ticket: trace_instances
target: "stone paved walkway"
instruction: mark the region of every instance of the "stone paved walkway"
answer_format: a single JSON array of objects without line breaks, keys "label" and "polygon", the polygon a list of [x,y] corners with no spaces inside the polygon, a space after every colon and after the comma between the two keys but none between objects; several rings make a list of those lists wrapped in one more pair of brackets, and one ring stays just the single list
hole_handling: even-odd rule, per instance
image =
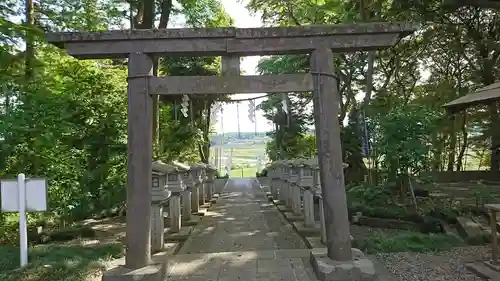
[{"label": "stone paved walkway", "polygon": [[315,277],[309,262],[309,255],[310,251],[299,236],[286,221],[273,204],[267,201],[265,194],[260,188],[257,182],[252,179],[230,179],[217,203],[213,205],[182,247],[177,255],[172,257],[167,280],[172,281],[182,280],[197,281],[236,281],[240,280],[251,281],[316,281]]}]

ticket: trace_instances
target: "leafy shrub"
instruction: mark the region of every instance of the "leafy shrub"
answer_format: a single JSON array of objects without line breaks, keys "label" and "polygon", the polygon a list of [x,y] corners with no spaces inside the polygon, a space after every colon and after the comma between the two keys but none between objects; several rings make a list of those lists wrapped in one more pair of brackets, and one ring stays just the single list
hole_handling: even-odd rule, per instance
[{"label": "leafy shrub", "polygon": [[390,189],[387,185],[379,185],[375,186],[364,183],[360,184],[353,185],[348,187],[347,195],[350,200],[362,203],[366,205],[373,206],[383,206],[390,202],[392,197],[392,193]]},{"label": "leafy shrub", "polygon": [[444,230],[442,225],[439,219],[433,217],[427,216],[422,218],[424,219],[423,220],[420,225],[420,232],[428,234],[429,233],[444,233]]},{"label": "leafy shrub", "polygon": [[402,207],[396,206],[396,205],[380,207],[373,207],[359,203],[355,202],[349,206],[349,213],[353,214],[357,212],[362,212],[364,216],[372,217],[377,218],[394,219],[398,219],[411,221],[416,222],[423,222],[422,216],[409,211]]},{"label": "leafy shrub", "polygon": [[267,177],[267,169],[265,168],[260,172],[256,172],[256,177]]}]

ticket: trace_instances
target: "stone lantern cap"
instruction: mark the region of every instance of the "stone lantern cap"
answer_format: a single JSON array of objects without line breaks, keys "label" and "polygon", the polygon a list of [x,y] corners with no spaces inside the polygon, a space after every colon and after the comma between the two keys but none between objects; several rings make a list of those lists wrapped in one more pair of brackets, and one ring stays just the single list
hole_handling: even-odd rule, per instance
[{"label": "stone lantern cap", "polygon": [[190,166],[180,162],[174,161],[173,160],[172,165],[176,167],[177,171],[181,173],[187,171],[191,170],[190,169]]},{"label": "stone lantern cap", "polygon": [[286,182],[289,178],[290,174],[290,170],[289,160],[282,160],[281,165],[282,173],[282,177]]},{"label": "stone lantern cap", "polygon": [[205,172],[206,170],[206,181],[209,182],[213,182],[215,180],[216,174],[217,169],[212,165],[206,165]]},{"label": "stone lantern cap", "polygon": [[161,204],[167,200],[171,196],[171,192],[167,189],[166,180],[166,175],[172,171],[172,166],[164,163],[160,161],[153,161],[152,164],[152,176],[151,197],[152,195],[151,202],[154,204]]},{"label": "stone lantern cap", "polygon": [[174,172],[176,169],[176,167],[172,165],[167,164],[161,161],[162,160],[152,161],[152,170],[158,174],[166,174]]},{"label": "stone lantern cap", "polygon": [[206,164],[202,163],[197,163],[192,165],[191,166],[191,174],[195,183],[196,184],[201,183],[203,180],[204,174],[203,176],[203,171],[206,167]]},{"label": "stone lantern cap", "polygon": [[273,168],[279,168],[282,164],[283,161],[281,160],[278,160],[274,161],[267,165],[270,167]]},{"label": "stone lantern cap", "polygon": [[310,159],[301,158],[303,159],[298,159],[294,162],[295,166],[295,169],[298,170],[299,175],[298,184],[300,187],[305,188],[310,188],[314,186],[313,179],[313,171],[310,167],[310,163],[314,162]]},{"label": "stone lantern cap", "polygon": [[266,166],[266,168],[268,172],[268,177],[272,178],[270,179],[273,180],[277,180],[279,179],[279,175],[280,173],[278,165],[277,166],[276,162],[271,162],[273,163],[268,163]]},{"label": "stone lantern cap", "polygon": [[177,162],[176,163],[166,164],[161,161],[153,161],[152,166],[153,174],[160,173],[166,177],[165,181],[166,187],[170,192],[181,192],[185,190],[185,185],[182,179],[181,175],[182,171],[189,167]]},{"label": "stone lantern cap", "polygon": [[300,159],[295,159],[288,161],[289,181],[292,183],[297,183],[299,182],[300,172]]}]

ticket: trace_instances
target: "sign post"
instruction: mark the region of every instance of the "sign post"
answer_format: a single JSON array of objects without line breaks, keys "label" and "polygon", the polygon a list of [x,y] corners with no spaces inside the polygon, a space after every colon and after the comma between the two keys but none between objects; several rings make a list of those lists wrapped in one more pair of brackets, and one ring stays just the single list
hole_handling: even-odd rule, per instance
[{"label": "sign post", "polygon": [[24,174],[18,174],[17,180],[0,180],[1,194],[1,212],[19,212],[20,249],[20,263],[21,267],[27,265],[28,261],[27,221],[26,214],[27,211],[36,212],[46,211],[47,207],[47,196],[46,179],[26,179]]}]

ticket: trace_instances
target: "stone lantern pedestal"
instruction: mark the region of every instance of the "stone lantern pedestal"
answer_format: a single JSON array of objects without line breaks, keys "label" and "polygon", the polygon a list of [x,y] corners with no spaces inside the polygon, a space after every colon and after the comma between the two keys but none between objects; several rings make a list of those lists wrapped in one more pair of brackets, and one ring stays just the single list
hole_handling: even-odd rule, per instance
[{"label": "stone lantern pedestal", "polygon": [[214,189],[216,174],[216,170],[215,168],[211,166],[207,166],[206,171],[206,182],[205,186],[206,192],[206,198],[208,202],[214,203],[215,198],[214,197]]},{"label": "stone lantern pedestal", "polygon": [[207,175],[206,172],[206,164],[200,163],[195,166],[198,171],[199,177],[198,184],[198,188],[199,190],[198,195],[199,203],[200,207],[204,206],[206,202],[206,185],[205,187]]},{"label": "stone lantern pedestal", "polygon": [[293,215],[297,216],[301,216],[302,212],[301,207],[302,207],[301,196],[301,188],[299,185],[301,165],[298,161],[294,161],[296,162],[291,163],[290,172],[290,176],[289,180],[290,184],[289,195],[290,206],[292,210]]},{"label": "stone lantern pedestal", "polygon": [[280,162],[276,162],[277,168],[277,175],[278,179],[277,182],[278,196],[276,199],[276,203],[279,205],[283,205],[285,204],[286,196],[286,180],[285,169],[284,163]]},{"label": "stone lantern pedestal", "polygon": [[[199,211],[198,194],[197,189],[195,186],[191,170],[187,170],[182,173],[182,179],[186,186],[186,190],[184,192],[182,196],[183,211],[182,212],[185,220],[189,220],[192,213],[196,213]],[[192,200],[194,196],[195,200]]]},{"label": "stone lantern pedestal", "polygon": [[185,189],[182,185],[175,185],[167,187],[171,192],[171,196],[169,202],[169,208],[170,228],[170,232],[176,233],[180,232],[181,228],[181,196]]},{"label": "stone lantern pedestal", "polygon": [[172,193],[167,189],[166,182],[167,173],[172,172],[172,167],[160,161],[156,161],[152,163],[152,187],[151,216],[151,250],[153,254],[162,251],[164,248],[164,236],[165,228],[163,214],[163,207],[169,199]]},{"label": "stone lantern pedestal", "polygon": [[289,163],[284,163],[283,170],[283,184],[280,190],[280,194],[281,193],[281,189],[283,190],[282,195],[282,199],[286,208],[287,209],[291,209],[290,190],[290,180],[289,182],[291,170],[288,164]]},{"label": "stone lantern pedestal", "polygon": [[315,228],[316,224],[314,217],[314,203],[313,180],[313,172],[308,162],[306,161],[300,166],[299,179],[299,184],[300,188],[304,190],[303,197],[304,222],[305,228]]},{"label": "stone lantern pedestal", "polygon": [[279,186],[279,179],[280,181],[278,170],[275,164],[272,165],[268,167],[268,172],[270,179],[270,187],[271,195],[273,200],[278,200],[279,190],[278,184]]}]

